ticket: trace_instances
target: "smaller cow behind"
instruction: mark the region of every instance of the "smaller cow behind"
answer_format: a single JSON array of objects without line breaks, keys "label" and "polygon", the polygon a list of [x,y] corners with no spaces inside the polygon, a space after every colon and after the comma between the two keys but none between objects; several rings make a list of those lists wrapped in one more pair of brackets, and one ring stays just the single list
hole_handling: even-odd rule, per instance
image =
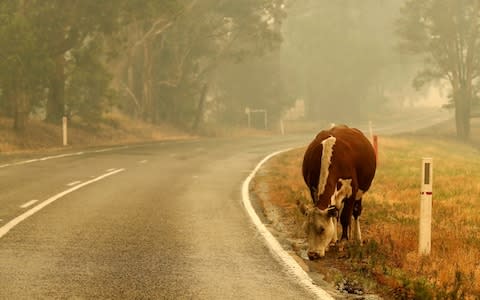
[{"label": "smaller cow behind", "polygon": [[[342,239],[349,239],[349,230],[353,229],[353,234],[356,240],[361,241],[361,234],[359,220],[362,210],[362,196],[369,189],[376,170],[376,159],[374,149],[366,137],[357,129],[344,126],[338,126],[325,131],[321,131],[310,144],[305,153],[302,168],[304,180],[309,189],[313,202],[313,207],[300,204],[300,209],[306,216],[305,228],[308,242],[308,257],[313,260],[324,256],[329,244],[337,242],[337,220],[339,212],[342,229]],[[353,215],[354,221],[354,228],[349,228]]]}]

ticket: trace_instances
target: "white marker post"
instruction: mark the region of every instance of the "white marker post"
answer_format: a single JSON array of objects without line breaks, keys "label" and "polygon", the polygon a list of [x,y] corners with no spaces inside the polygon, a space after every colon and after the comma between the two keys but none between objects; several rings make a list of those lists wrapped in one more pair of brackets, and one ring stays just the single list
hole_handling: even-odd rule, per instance
[{"label": "white marker post", "polygon": [[251,119],[250,114],[251,112],[249,107],[246,107],[245,109],[245,113],[247,116],[247,125],[249,129],[251,126]]},{"label": "white marker post", "polygon": [[62,125],[63,141],[63,146],[67,146],[68,144],[67,126],[67,117],[64,116],[62,119]]},{"label": "white marker post", "polygon": [[419,233],[419,253],[422,255],[429,255],[431,251],[431,233],[432,211],[432,203],[433,169],[433,158],[422,158],[422,180],[421,189],[420,210]]}]

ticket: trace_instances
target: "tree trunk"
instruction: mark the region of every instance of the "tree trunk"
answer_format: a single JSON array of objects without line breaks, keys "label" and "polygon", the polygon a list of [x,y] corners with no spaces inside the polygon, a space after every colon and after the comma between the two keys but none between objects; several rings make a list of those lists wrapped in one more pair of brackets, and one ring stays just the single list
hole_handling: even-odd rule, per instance
[{"label": "tree trunk", "polygon": [[25,130],[29,112],[29,101],[28,94],[23,90],[17,87],[13,94],[14,99],[15,97],[14,116],[14,129],[16,132],[23,133]]},{"label": "tree trunk", "polygon": [[456,129],[457,137],[462,140],[467,141],[470,137],[470,117],[471,103],[468,89],[462,86],[456,91],[454,91],[455,115]]},{"label": "tree trunk", "polygon": [[65,92],[65,60],[63,52],[55,58],[55,71],[50,78],[50,84],[49,95],[47,103],[47,112],[46,121],[53,123],[58,124],[60,123],[64,114],[65,98],[64,100]]},{"label": "tree trunk", "polygon": [[143,113],[143,120],[148,122],[152,122],[153,120],[154,111],[152,95],[152,66],[150,46],[150,41],[144,41],[143,48],[144,51],[143,54],[143,98],[142,96],[143,101],[142,105],[143,105],[142,109]]},{"label": "tree trunk", "polygon": [[127,77],[127,81],[126,88],[133,103],[133,105],[131,104],[127,106],[132,109],[127,109],[127,110],[133,118],[138,119],[140,114],[139,107],[140,104],[138,100],[138,96],[136,93],[134,75],[135,71],[134,66],[134,55],[132,52],[129,56],[129,57],[126,69]]},{"label": "tree trunk", "polygon": [[207,94],[208,88],[208,83],[205,83],[202,89],[202,90],[197,108],[194,123],[193,121],[192,131],[196,133],[198,129],[201,122],[203,118],[204,110],[204,106]]},{"label": "tree trunk", "polygon": [[7,85],[3,86],[4,85],[0,85],[0,89],[2,92],[2,97],[4,100],[1,104],[1,110],[2,110],[1,114],[7,117],[12,118],[14,117],[15,105],[15,100],[14,95],[12,95],[11,87]]}]

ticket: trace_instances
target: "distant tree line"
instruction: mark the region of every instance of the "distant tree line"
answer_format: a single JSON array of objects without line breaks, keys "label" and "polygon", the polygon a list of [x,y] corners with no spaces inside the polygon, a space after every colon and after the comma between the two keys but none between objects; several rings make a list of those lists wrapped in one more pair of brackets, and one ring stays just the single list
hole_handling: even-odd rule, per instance
[{"label": "distant tree line", "polygon": [[480,79],[480,0],[407,0],[401,8],[401,16],[397,24],[397,32],[401,38],[400,48],[406,53],[422,56],[425,68],[416,76],[414,83],[419,88],[426,83],[436,80],[443,80],[449,83],[451,88],[450,99],[450,105],[455,111],[456,130],[459,138],[466,140],[470,138],[470,120],[472,109],[479,101]]},{"label": "distant tree line", "polygon": [[470,120],[472,108],[478,104],[480,85],[480,0],[352,0],[338,1],[316,0],[291,1],[285,25],[285,40],[282,52],[288,78],[290,92],[305,99],[307,117],[312,120],[329,119],[343,122],[368,118],[372,114],[381,113],[382,106],[389,100],[387,91],[402,94],[412,81],[415,88],[420,89],[426,84],[449,84],[451,88],[449,107],[455,110],[457,136],[462,139],[468,139],[470,135]]},{"label": "distant tree line", "polygon": [[[103,113],[114,107],[133,117],[152,123],[168,122],[194,130],[198,128],[208,110],[210,117],[226,122],[242,119],[246,107],[254,94],[264,94],[254,103],[279,111],[289,104],[277,99],[279,92],[267,93],[276,89],[275,84],[268,86],[257,86],[232,102],[234,89],[223,78],[236,78],[236,85],[242,85],[241,80],[250,77],[248,72],[238,72],[235,64],[264,57],[256,63],[270,68],[268,55],[278,49],[281,42],[281,24],[285,16],[283,0],[246,0],[238,1],[204,0],[11,0],[0,2],[0,114],[13,119],[15,131],[25,131],[28,118],[35,112],[45,114],[45,121],[59,124],[63,115],[93,126],[101,122]],[[268,78],[278,82],[282,79],[274,73]],[[208,101],[208,95],[216,96],[213,104]],[[244,75],[230,76],[233,72]]]}]

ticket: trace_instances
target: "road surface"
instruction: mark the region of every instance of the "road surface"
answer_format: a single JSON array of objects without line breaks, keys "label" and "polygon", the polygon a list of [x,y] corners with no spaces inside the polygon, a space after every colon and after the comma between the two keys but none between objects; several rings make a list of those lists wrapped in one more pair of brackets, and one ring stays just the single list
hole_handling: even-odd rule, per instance
[{"label": "road surface", "polygon": [[[191,299],[312,299],[312,295],[297,282],[274,258],[244,209],[241,197],[242,183],[259,161],[268,154],[283,148],[305,146],[314,137],[310,134],[304,136],[221,139],[158,143],[146,145],[95,150],[0,162],[0,299]],[[402,124],[389,124],[375,127],[376,133],[390,134],[439,121],[434,115],[420,121],[404,120]]]},{"label": "road surface", "polygon": [[311,136],[283,138],[278,137],[170,142],[92,152],[85,152],[72,155],[0,164],[0,299],[41,299],[46,298],[107,299],[312,299],[311,295],[294,280],[272,256],[263,239],[256,231],[243,206],[240,193],[242,182],[262,157],[279,149],[306,144]]}]

